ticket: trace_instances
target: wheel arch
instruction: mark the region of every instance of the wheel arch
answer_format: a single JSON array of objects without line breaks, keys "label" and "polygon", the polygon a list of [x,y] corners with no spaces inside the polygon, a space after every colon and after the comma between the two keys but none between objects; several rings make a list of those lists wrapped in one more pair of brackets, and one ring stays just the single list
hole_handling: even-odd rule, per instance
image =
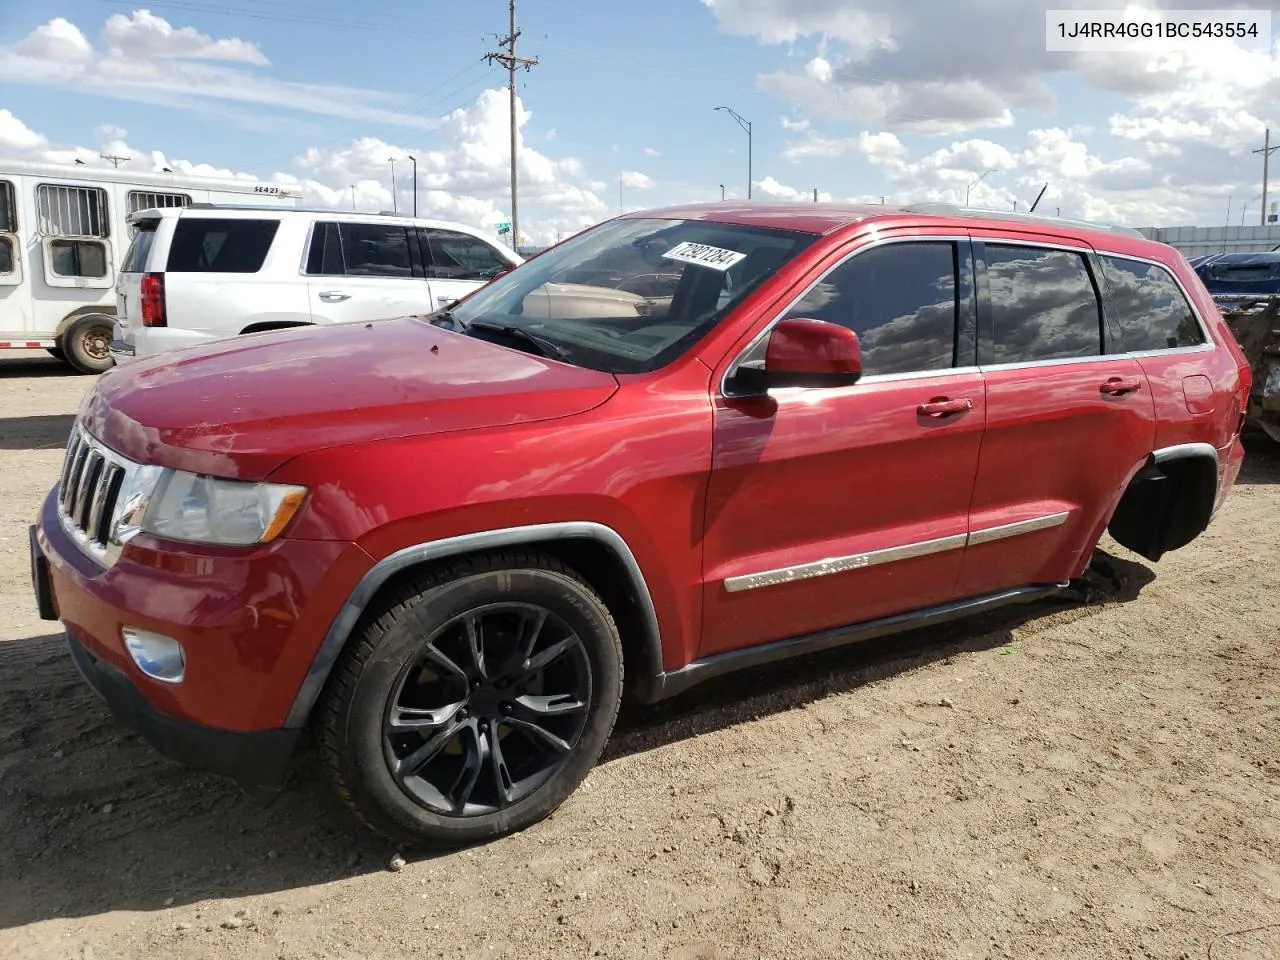
[{"label": "wheel arch", "polygon": [[601,596],[615,618],[621,634],[628,693],[642,700],[649,700],[662,675],[662,642],[656,611],[647,583],[632,550],[618,532],[598,522],[574,521],[531,525],[468,534],[408,546],[382,559],[363,575],[333,620],[296,695],[285,722],[285,728],[305,727],[335,664],[363,616],[398,576],[444,560],[511,547],[541,549],[572,566]]},{"label": "wheel arch", "polygon": [[87,305],[72,310],[60,321],[56,329],[54,339],[60,340],[73,323],[85,318],[100,318],[114,325],[118,319],[115,314],[105,312],[101,305]]},{"label": "wheel arch", "polygon": [[1217,499],[1220,468],[1218,451],[1209,443],[1190,442],[1154,450],[1129,481],[1108,523],[1108,530],[1117,542],[1154,563],[1165,553],[1186,546],[1209,526]]}]

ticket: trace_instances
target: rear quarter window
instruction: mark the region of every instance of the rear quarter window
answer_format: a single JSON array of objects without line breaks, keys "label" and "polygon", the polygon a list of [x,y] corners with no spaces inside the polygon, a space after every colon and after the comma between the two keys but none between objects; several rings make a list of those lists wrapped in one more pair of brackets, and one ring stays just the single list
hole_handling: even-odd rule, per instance
[{"label": "rear quarter window", "polygon": [[175,227],[166,269],[172,273],[222,273],[243,274],[256,273],[261,269],[280,224],[277,219],[181,218]]},{"label": "rear quarter window", "polygon": [[1151,351],[1196,346],[1206,343],[1204,334],[1191,307],[1181,289],[1168,270],[1158,265],[1103,255],[1101,259],[1109,296],[1126,350],[1133,351]]},{"label": "rear quarter window", "polygon": [[120,270],[124,273],[140,273],[146,271],[160,221],[141,221],[133,225],[136,229],[136,233],[125,255]]}]

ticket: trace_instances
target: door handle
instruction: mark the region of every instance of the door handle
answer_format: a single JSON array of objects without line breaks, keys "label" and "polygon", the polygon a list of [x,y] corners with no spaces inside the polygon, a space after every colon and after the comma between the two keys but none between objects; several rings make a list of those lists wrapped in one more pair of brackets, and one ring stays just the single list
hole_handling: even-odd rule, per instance
[{"label": "door handle", "polygon": [[350,295],[337,291],[323,291],[318,294],[320,300],[327,303],[338,303],[350,299]]},{"label": "door handle", "polygon": [[971,410],[974,402],[969,398],[961,398],[951,399],[942,397],[935,398],[928,402],[919,404],[917,408],[919,415],[937,419]]},{"label": "door handle", "polygon": [[1120,396],[1140,390],[1142,383],[1140,379],[1132,378],[1112,377],[1098,387],[1101,393],[1112,396]]}]

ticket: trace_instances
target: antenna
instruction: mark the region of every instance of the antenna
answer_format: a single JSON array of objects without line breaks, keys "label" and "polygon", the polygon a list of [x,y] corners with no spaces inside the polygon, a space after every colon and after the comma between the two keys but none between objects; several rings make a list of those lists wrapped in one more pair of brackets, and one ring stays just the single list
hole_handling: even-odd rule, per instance
[{"label": "antenna", "polygon": [[127,162],[132,159],[131,157],[103,154],[99,154],[100,158],[112,162],[114,168],[118,168],[121,162]]}]

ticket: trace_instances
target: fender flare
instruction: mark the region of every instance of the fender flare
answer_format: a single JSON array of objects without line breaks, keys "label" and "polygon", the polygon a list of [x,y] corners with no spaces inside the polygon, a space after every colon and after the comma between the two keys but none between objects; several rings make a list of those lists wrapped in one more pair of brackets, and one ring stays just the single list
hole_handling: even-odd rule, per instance
[{"label": "fender flare", "polygon": [[90,307],[82,307],[72,311],[59,322],[55,332],[54,339],[60,339],[73,324],[83,319],[90,318],[100,318],[109,322],[114,326],[118,319],[116,315],[104,312],[103,308],[97,305]]},{"label": "fender flare", "polygon": [[644,652],[642,690],[649,690],[659,685],[663,676],[661,636],[655,607],[647,584],[634,554],[624,539],[613,529],[597,522],[573,521],[530,525],[479,532],[404,547],[375,563],[357,583],[328,629],[299,688],[284,724],[285,728],[296,729],[305,726],[331,671],[360,617],[389,578],[396,573],[418,564],[476,552],[515,546],[533,546],[550,541],[584,539],[596,541],[612,551],[622,564],[640,605],[645,631],[641,648]]}]

